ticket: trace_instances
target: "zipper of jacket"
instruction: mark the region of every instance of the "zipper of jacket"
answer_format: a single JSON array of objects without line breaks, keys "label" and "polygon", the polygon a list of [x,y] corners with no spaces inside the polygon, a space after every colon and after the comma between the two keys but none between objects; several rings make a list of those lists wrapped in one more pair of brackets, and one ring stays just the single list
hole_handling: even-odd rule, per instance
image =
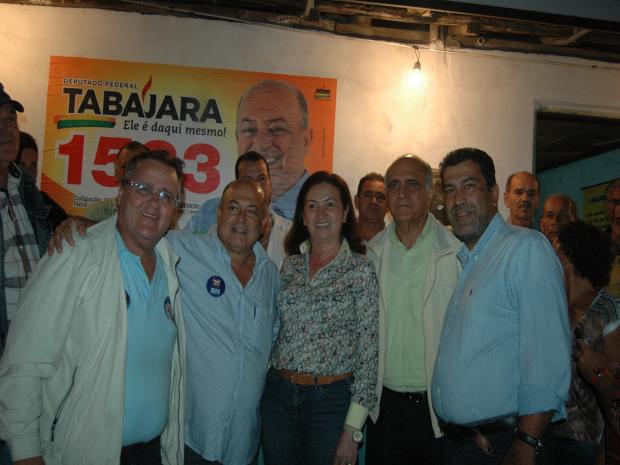
[{"label": "zipper of jacket", "polygon": [[[177,405],[179,409],[180,404],[182,393],[183,366],[182,351],[180,340],[178,333],[179,329],[179,325],[177,325],[177,348],[179,359],[179,367],[178,389],[178,394]],[[184,446],[183,442],[181,439],[181,415],[177,415],[178,438],[177,441],[178,445],[177,454],[177,462],[181,463],[180,458],[181,453]],[[178,295],[180,291],[179,287],[177,286],[175,297],[175,304],[177,303]],[[175,311],[180,310],[180,306],[176,306]]]},{"label": "zipper of jacket", "polygon": [[55,430],[56,427],[65,403],[73,388],[75,381],[75,377],[77,370],[77,366],[76,366],[73,373],[71,383],[65,395],[61,401],[59,405],[55,416],[51,426],[51,442],[54,442]]}]

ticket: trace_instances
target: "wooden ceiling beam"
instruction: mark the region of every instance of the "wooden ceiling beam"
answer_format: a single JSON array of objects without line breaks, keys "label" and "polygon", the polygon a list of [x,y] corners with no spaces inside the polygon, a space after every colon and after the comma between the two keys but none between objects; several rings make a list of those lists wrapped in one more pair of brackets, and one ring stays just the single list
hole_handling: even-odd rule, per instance
[{"label": "wooden ceiling beam", "polygon": [[340,34],[364,37],[380,38],[413,44],[429,44],[429,32],[423,31],[417,31],[401,29],[396,29],[381,27],[370,27],[351,24],[340,23],[336,23],[335,28],[335,32]]},{"label": "wooden ceiling beam", "polygon": [[497,50],[544,54],[551,55],[570,56],[592,60],[602,60],[616,62],[620,62],[620,53],[588,49],[584,48],[559,46],[512,40],[505,40],[480,36],[456,35],[450,35],[450,45],[457,43],[462,47],[484,50]]}]

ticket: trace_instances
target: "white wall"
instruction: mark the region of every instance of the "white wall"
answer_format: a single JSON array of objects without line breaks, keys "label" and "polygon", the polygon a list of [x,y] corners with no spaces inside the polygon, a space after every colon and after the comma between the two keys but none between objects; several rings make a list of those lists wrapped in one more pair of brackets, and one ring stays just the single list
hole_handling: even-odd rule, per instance
[{"label": "white wall", "polygon": [[500,187],[510,172],[532,168],[534,138],[533,131],[536,102],[543,101],[620,111],[620,66],[572,59],[518,54],[457,53],[421,50],[421,60],[426,79],[426,87],[415,91],[405,85],[405,79],[414,62],[412,48],[391,44],[244,24],[94,10],[0,4],[0,78],[11,95],[23,103],[27,111],[20,119],[21,128],[43,141],[49,60],[50,55],[75,56],[206,67],[332,77],[338,79],[334,171],[342,174],[353,188],[362,175],[371,170],[382,172],[396,156],[408,152],[418,153],[435,167],[447,151],[462,146],[477,146],[487,151],[496,161]]}]

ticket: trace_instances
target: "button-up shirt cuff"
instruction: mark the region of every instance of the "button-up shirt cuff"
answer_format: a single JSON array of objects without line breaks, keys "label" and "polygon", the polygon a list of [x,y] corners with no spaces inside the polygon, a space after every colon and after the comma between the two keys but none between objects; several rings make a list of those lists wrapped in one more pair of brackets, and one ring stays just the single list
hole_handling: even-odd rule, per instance
[{"label": "button-up shirt cuff", "polygon": [[529,415],[542,412],[555,411],[551,421],[555,421],[560,420],[566,417],[565,405],[568,395],[563,398],[559,396],[554,392],[550,392],[548,387],[532,385],[520,386],[519,395],[519,416]]},{"label": "button-up shirt cuff", "polygon": [[352,428],[356,430],[362,430],[363,426],[368,414],[368,409],[360,404],[353,402],[351,402],[347,415],[345,422],[345,424]]},{"label": "button-up shirt cuff", "polygon": [[11,457],[13,461],[34,457],[42,455],[41,450],[39,436],[39,432],[34,432],[36,433],[20,436],[7,441],[11,452]]}]

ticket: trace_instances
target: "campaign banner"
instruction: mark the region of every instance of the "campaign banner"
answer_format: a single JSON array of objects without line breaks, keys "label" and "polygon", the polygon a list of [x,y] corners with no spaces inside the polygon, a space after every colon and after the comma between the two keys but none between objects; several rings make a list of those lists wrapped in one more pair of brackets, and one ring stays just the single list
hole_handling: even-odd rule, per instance
[{"label": "campaign banner", "polygon": [[[179,226],[183,226],[206,199],[219,197],[227,183],[234,178],[234,166],[237,155],[250,149],[258,151],[268,159],[273,179],[282,184],[282,176],[300,176],[284,169],[290,165],[291,153],[303,160],[303,166],[307,172],[332,169],[337,81],[332,78],[289,75],[71,57],[51,56],[50,63],[44,147],[42,164],[41,187],[71,215],[82,215],[91,204],[117,196],[118,182],[114,175],[114,163],[118,150],[132,140],[143,143],[150,149],[164,149],[185,161],[185,194]],[[248,108],[241,124],[236,118],[241,98],[250,89],[266,81],[282,81],[301,93],[307,107],[305,111],[306,137],[294,138],[295,127],[287,126],[276,118],[272,121],[263,122],[260,111],[266,114],[274,108],[254,108],[252,114]],[[297,106],[282,108],[282,100],[275,99],[268,104],[278,109],[299,112]]]},{"label": "campaign banner", "polygon": [[607,187],[611,181],[603,183],[583,188],[582,188],[584,199],[584,221],[602,230],[606,230],[609,225],[609,218],[607,212],[607,202],[606,191]]}]

